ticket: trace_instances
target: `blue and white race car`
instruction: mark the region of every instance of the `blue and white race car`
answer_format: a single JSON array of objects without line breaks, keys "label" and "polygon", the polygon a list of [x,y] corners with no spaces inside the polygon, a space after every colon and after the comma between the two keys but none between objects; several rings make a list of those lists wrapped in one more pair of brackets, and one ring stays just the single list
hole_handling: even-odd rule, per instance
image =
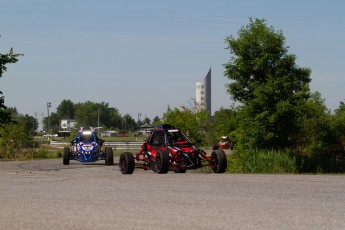
[{"label": "blue and white race car", "polygon": [[104,140],[100,139],[96,134],[93,128],[89,127],[85,128],[81,128],[75,139],[71,141],[72,146],[71,149],[68,147],[64,147],[63,162],[64,165],[69,165],[70,160],[76,160],[80,162],[95,162],[99,160],[105,160],[106,165],[114,165],[113,152],[112,148],[103,146]]}]

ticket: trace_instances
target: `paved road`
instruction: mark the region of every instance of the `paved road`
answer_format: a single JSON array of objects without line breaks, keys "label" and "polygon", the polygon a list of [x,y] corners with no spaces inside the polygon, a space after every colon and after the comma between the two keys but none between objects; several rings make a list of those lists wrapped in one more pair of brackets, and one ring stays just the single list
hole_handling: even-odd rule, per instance
[{"label": "paved road", "polygon": [[96,164],[83,164],[72,161],[69,166],[62,165],[62,159],[52,160],[16,161],[0,162],[0,229],[52,229],[175,229],[213,229],[345,229],[345,176],[327,175],[255,175],[190,173],[182,174],[169,173],[165,175],[159,175],[152,172],[136,169],[133,175],[122,175],[116,166],[104,166],[103,162]]}]

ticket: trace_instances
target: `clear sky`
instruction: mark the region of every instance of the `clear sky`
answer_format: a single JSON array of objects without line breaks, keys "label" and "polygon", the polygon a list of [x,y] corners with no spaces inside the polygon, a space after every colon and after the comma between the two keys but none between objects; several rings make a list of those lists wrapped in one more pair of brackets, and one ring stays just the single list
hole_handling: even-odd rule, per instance
[{"label": "clear sky", "polygon": [[296,54],[298,66],[311,68],[311,90],[320,92],[328,108],[332,110],[338,107],[340,102],[345,100],[345,12],[345,0],[237,0],[119,0],[0,0],[0,53],[7,53],[12,46],[15,52],[24,54],[17,63],[7,65],[8,70],[0,80],[0,89],[5,97],[5,106],[16,107],[19,113],[37,116],[40,122],[43,113],[47,113],[47,101],[52,103],[51,112],[55,112],[57,107],[63,99],[68,99],[75,103],[88,101],[109,103],[109,107],[116,107],[122,115],[129,114],[136,120],[139,113],[152,119],[156,116],[162,116],[168,107],[192,106],[195,95],[195,82],[204,78],[211,66],[212,70],[212,113],[222,107],[228,108],[233,102],[225,87],[230,80],[224,76],[224,65],[230,58],[230,52],[226,49],[225,37],[231,35],[237,37],[238,30],[249,23],[249,17],[266,19],[268,25],[283,31],[290,53]]}]

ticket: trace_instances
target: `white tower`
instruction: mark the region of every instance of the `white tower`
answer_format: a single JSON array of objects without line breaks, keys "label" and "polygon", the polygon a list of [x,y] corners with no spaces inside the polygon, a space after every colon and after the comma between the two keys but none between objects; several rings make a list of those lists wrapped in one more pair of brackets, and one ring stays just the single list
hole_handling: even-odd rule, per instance
[{"label": "white tower", "polygon": [[208,72],[203,81],[197,81],[196,84],[196,110],[197,112],[202,110],[203,109],[207,109],[211,115],[211,67]]}]

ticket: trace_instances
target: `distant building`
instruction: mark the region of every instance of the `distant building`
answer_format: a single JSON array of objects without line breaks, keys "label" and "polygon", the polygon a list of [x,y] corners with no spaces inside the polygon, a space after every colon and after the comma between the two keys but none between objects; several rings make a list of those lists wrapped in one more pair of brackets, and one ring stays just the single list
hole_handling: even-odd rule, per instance
[{"label": "distant building", "polygon": [[197,112],[203,110],[201,109],[205,109],[208,110],[211,115],[211,68],[210,68],[207,74],[203,80],[204,81],[197,81],[196,84],[196,99],[195,97],[196,103],[196,108],[195,108]]},{"label": "distant building", "polygon": [[114,130],[109,130],[101,132],[101,137],[116,137],[118,134],[118,132]]},{"label": "distant building", "polygon": [[76,122],[75,120],[69,119],[64,119],[60,121],[60,123],[62,130],[70,130],[74,128],[75,128]]},{"label": "distant building", "polygon": [[145,124],[141,126],[138,129],[137,133],[134,135],[137,137],[144,136],[148,136],[151,132],[153,130],[154,126],[149,124]]},{"label": "distant building", "polygon": [[60,120],[61,130],[58,131],[58,136],[60,137],[64,137],[64,141],[65,139],[65,138],[70,136],[70,130],[74,128],[76,124],[76,121],[71,119],[62,119],[64,120]]}]

